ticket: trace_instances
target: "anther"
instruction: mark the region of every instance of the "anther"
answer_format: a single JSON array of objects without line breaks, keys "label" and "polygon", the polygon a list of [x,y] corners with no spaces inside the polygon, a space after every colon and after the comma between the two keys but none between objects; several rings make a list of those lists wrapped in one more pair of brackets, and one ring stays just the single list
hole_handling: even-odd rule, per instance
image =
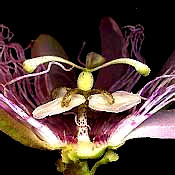
[{"label": "anther", "polygon": [[70,89],[68,88],[66,89],[67,91],[62,100],[61,105],[62,107],[66,106],[64,107],[68,107],[72,97],[72,95],[77,94],[80,90],[76,88],[74,89]]},{"label": "anther", "polygon": [[92,90],[91,90],[90,94],[93,95],[94,94],[98,94],[98,93],[104,96],[109,104],[112,105],[115,101],[115,100],[111,93],[107,91],[98,89],[94,89]]}]

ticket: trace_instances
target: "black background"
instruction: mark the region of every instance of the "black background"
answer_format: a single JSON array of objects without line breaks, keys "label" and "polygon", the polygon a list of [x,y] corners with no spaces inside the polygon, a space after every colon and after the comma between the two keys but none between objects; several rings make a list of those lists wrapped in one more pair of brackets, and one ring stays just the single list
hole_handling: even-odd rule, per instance
[{"label": "black background", "polygon": [[[84,4],[79,4],[76,6],[72,6],[67,4],[63,6],[58,3],[55,7],[50,1],[43,9],[43,3],[37,8],[34,3],[32,8],[31,8],[26,11],[28,4],[27,2],[23,8],[15,9],[13,13],[8,9],[5,13],[1,15],[0,23],[7,25],[15,35],[13,41],[21,43],[25,48],[31,40],[36,38],[41,33],[46,33],[51,35],[54,37],[61,43],[69,57],[76,58],[84,41],[88,42],[83,52],[82,57],[86,55],[88,52],[93,51],[100,53],[100,39],[98,31],[98,28],[100,20],[103,16],[112,16],[120,26],[142,24],[145,29],[145,40],[143,45],[142,54],[146,59],[148,64],[151,68],[152,72],[151,71],[150,79],[156,75],[163,64],[175,48],[175,38],[174,13],[171,8],[154,8],[150,8],[134,6],[135,7],[114,5],[107,2],[101,6],[101,4],[95,6],[91,3],[89,7]],[[97,170],[96,175],[111,174],[118,174],[132,173],[136,174],[151,173],[158,173],[158,171],[166,172],[168,174],[174,170],[175,144],[175,140],[141,139],[135,139],[128,142],[117,151],[120,157],[119,161],[101,167]],[[4,134],[0,132],[0,174],[38,174],[36,173],[54,175],[59,174],[54,165],[60,154],[56,151],[50,152],[38,150],[26,147],[13,140]],[[144,84],[140,82],[140,87]]]}]

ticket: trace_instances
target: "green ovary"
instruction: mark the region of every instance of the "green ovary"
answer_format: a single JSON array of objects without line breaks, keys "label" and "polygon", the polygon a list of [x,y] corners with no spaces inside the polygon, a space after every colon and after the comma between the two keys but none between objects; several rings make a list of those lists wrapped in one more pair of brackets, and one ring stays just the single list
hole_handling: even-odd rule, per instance
[{"label": "green ovary", "polygon": [[89,141],[89,142],[80,141],[76,144],[71,144],[66,146],[66,147],[62,149],[62,161],[65,163],[70,163],[71,161],[75,162],[79,160],[80,159],[95,159],[101,157],[107,147],[106,145],[102,145],[98,147],[97,145]]},{"label": "green ovary", "polygon": [[[77,144],[72,144],[68,145],[62,149],[62,159],[60,159],[57,163],[57,170],[61,172],[63,172],[64,175],[73,175],[71,174],[78,175],[94,175],[97,168],[101,165],[106,164],[110,162],[117,161],[119,158],[117,154],[113,151],[113,149],[117,149],[120,145],[114,148],[115,147],[112,148],[107,145],[102,145],[98,146],[90,141],[88,142],[79,141]],[[87,159],[98,159],[97,161],[91,169],[89,169]]]}]

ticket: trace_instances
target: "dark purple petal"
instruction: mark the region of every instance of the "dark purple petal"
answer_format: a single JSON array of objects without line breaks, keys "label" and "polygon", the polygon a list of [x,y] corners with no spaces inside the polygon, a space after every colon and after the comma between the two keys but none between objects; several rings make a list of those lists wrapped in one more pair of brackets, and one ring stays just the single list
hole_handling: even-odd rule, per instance
[{"label": "dark purple petal", "polygon": [[[120,29],[116,22],[111,18],[110,17],[106,17],[101,20],[101,21],[99,29],[100,29],[101,38],[102,54],[104,56],[108,59],[106,60],[109,61],[114,58],[122,57],[123,56],[122,51],[123,47],[125,43],[125,41]],[[126,55],[124,56],[127,56],[127,53],[125,53]]]},{"label": "dark purple petal", "polygon": [[[48,35],[44,34],[41,34],[34,42],[34,43],[31,50],[31,55],[32,57],[43,56],[59,56],[63,58],[68,59],[68,57],[59,42],[52,37]],[[49,84],[53,85],[52,86],[52,88],[61,87],[59,86],[64,86],[72,88],[72,87],[76,87],[76,82],[74,70],[68,72],[63,70],[59,67],[55,65],[53,65],[51,70],[48,75],[49,80]],[[71,67],[69,66],[68,66],[64,64],[65,67]]]},{"label": "dark purple petal", "polygon": [[[118,26],[112,18],[111,18],[106,17],[101,20],[100,26],[101,44],[102,50],[102,54],[106,59],[106,61],[110,61],[112,59],[122,57],[122,50],[124,43],[125,42],[121,32]],[[127,68],[127,66],[125,65],[118,65],[116,66],[111,66],[102,70],[100,70],[98,77],[96,81],[96,88],[109,89],[114,82],[121,77],[122,74],[124,74]],[[117,73],[115,73],[115,75],[111,76],[117,69]]]},{"label": "dark purple petal", "polygon": [[157,138],[167,139],[169,138],[174,139],[175,137],[175,110],[164,110],[166,111],[161,111],[157,113],[151,117],[149,118],[145,121],[138,127],[129,134],[126,138],[126,140],[134,138],[146,137]]},{"label": "dark purple petal", "polygon": [[[106,59],[106,61],[122,57],[128,57],[144,62],[144,61],[140,54],[140,51],[143,39],[143,27],[139,25],[135,27],[131,26],[127,26],[123,29],[125,29],[125,40],[118,26],[112,18],[106,17],[102,19],[100,26],[101,37],[102,49],[102,54]],[[135,70],[127,65],[119,64],[121,65],[113,65],[103,69],[99,71],[99,74],[97,78],[96,85],[95,83],[96,88],[100,88],[108,90],[112,92],[116,91],[117,90],[123,90],[130,91],[137,81],[139,80],[140,76],[139,74],[135,72]],[[131,50],[128,49],[128,46],[130,46]]]},{"label": "dark purple petal", "polygon": [[34,43],[31,50],[31,57],[46,56],[60,56],[66,59],[68,59],[68,57],[65,52],[61,45],[60,46],[59,42],[49,35],[45,34],[40,34],[34,42]]}]

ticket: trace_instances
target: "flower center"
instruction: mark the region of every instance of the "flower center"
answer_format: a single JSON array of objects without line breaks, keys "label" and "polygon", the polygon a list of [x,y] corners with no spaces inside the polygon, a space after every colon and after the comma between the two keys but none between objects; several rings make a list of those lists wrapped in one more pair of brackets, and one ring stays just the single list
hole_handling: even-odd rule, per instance
[{"label": "flower center", "polygon": [[76,116],[75,114],[75,122],[77,126],[77,137],[78,141],[82,141],[89,142],[90,140],[89,135],[89,131],[90,127],[88,124],[87,110],[89,101],[88,100],[91,95],[96,94],[101,94],[105,98],[108,103],[112,105],[114,102],[115,101],[111,93],[108,92],[104,90],[94,89],[86,91],[83,90],[78,88],[73,89],[69,88],[57,88],[53,90],[52,94],[52,98],[55,99],[60,97],[60,95],[64,92],[60,92],[64,89],[65,90],[64,93],[61,104],[62,107],[68,107],[74,94],[79,94],[84,96],[86,100],[84,103],[79,106],[78,107],[78,111]]},{"label": "flower center", "polygon": [[[87,56],[88,60],[86,65],[86,69],[60,57],[52,56],[45,56],[34,58],[27,60],[23,63],[23,67],[27,72],[31,73],[36,69],[38,65],[49,62],[56,64],[57,61],[58,63],[57,64],[65,70],[67,70],[64,66],[59,63],[65,63],[81,70],[83,71],[79,74],[77,81],[77,88],[73,89],[67,89],[67,91],[63,97],[61,101],[61,107],[62,109],[58,109],[62,111],[63,107],[68,109],[72,96],[73,95],[78,93],[84,96],[86,100],[83,104],[78,107],[77,124],[78,131],[77,136],[78,140],[89,141],[88,128],[86,110],[88,106],[88,97],[92,94],[96,93],[100,93],[103,97],[104,96],[108,103],[111,105],[115,102],[114,97],[110,93],[103,90],[95,89],[91,90],[93,86],[94,81],[93,77],[92,72],[111,65],[116,64],[128,64],[134,67],[141,74],[145,76],[149,74],[150,70],[148,66],[138,61],[127,58],[125,58],[115,59],[109,62],[105,63],[104,62],[104,58],[98,54],[92,54],[92,53]],[[52,109],[53,111],[53,106],[56,110],[57,109],[59,108],[55,108],[55,103],[48,103],[50,104],[46,105],[48,109]],[[59,114],[60,112],[58,111],[49,113],[49,111],[47,111],[49,115],[52,114]],[[41,111],[45,106],[43,108],[41,107],[40,106]]]}]

